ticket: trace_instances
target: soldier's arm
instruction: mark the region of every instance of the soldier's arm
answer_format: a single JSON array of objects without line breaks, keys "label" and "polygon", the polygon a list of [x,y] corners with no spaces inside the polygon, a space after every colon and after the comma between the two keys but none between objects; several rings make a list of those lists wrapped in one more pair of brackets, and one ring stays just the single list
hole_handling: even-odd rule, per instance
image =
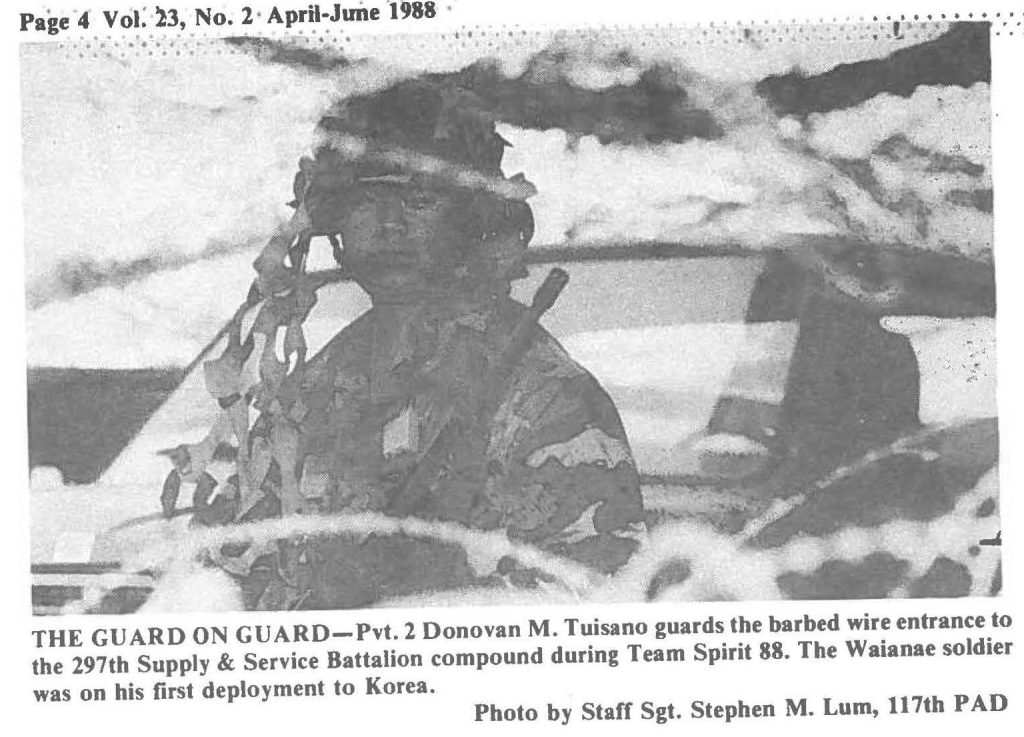
[{"label": "soldier's arm", "polygon": [[557,554],[564,555],[608,574],[620,568],[637,549],[646,531],[636,467],[619,416],[612,402],[594,378],[566,360],[566,369],[524,380],[499,412],[489,450],[494,474],[487,484],[496,496],[511,534]]}]

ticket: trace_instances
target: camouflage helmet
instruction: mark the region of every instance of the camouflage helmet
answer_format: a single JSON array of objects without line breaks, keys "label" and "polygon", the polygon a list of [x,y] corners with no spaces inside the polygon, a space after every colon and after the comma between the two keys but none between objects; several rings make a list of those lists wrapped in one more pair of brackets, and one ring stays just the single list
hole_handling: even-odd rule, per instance
[{"label": "camouflage helmet", "polygon": [[318,143],[314,158],[302,160],[295,182],[296,204],[304,202],[317,232],[332,234],[340,231],[340,222],[364,182],[389,178],[444,189],[463,200],[461,230],[468,234],[463,267],[476,278],[509,280],[526,275],[521,256],[533,234],[533,215],[525,200],[537,191],[521,174],[506,178],[500,167],[505,148],[510,145],[497,131],[494,117],[487,112],[481,100],[469,90],[436,84],[428,80],[411,80],[377,93],[348,98],[338,103],[318,123]]}]

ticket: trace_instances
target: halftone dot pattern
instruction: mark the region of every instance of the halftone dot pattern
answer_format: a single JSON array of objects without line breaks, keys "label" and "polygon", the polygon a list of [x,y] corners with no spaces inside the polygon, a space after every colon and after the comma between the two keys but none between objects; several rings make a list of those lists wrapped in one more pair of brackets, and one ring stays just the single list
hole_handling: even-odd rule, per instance
[{"label": "halftone dot pattern", "polygon": [[[609,30],[631,36],[641,49],[665,44],[671,35],[671,45],[716,46],[750,44],[852,43],[886,41],[920,43],[939,37],[945,27],[942,23],[922,24],[908,28],[895,35],[890,28],[858,24],[828,25],[809,29],[805,26],[727,28],[699,31],[661,27],[638,29],[619,27],[612,29],[581,29],[568,33],[580,37],[601,35]],[[97,58],[107,56],[123,59],[239,54],[245,51],[223,43],[217,36],[191,35],[168,37],[152,33],[141,33],[133,36],[111,36],[89,39],[73,39],[57,41],[56,46],[75,58]],[[503,29],[498,31],[463,30],[437,34],[388,34],[387,41],[426,52],[441,42],[485,56],[490,52],[497,54],[514,49],[533,39],[549,37],[551,33],[528,30]],[[359,57],[368,42],[379,43],[379,39],[354,37],[348,34],[319,30],[314,35],[298,28],[288,34],[252,34],[252,37],[285,40],[291,45],[311,50]],[[1003,35],[1014,35],[1011,30]]]},{"label": "halftone dot pattern", "polygon": [[[677,46],[693,45],[698,46],[884,42],[919,43],[935,38],[955,22],[990,22],[994,36],[1019,36],[1022,12],[970,12],[960,13],[824,16],[813,18],[783,20],[757,19],[716,23],[646,25],[616,24],[583,25],[569,29],[528,29],[516,24],[464,27],[436,33],[424,26],[410,32],[407,25],[383,37],[390,42],[429,52],[440,41],[467,51],[500,53],[553,33],[565,37],[628,34],[641,49],[670,41]],[[359,35],[357,22],[339,28],[294,26],[290,28],[263,23],[241,27],[237,24],[204,30],[143,29],[137,32],[109,29],[95,21],[88,37],[58,38],[55,43],[76,58],[98,57],[104,54],[124,59],[132,56],[150,58],[204,54],[225,55],[245,52],[216,42],[224,36],[249,36],[287,41],[296,46],[358,56],[364,44],[378,42],[381,37]],[[265,13],[254,11],[253,18],[263,21]],[[70,14],[73,20],[80,11],[72,10]],[[193,8],[188,11],[190,20],[194,18]]]}]

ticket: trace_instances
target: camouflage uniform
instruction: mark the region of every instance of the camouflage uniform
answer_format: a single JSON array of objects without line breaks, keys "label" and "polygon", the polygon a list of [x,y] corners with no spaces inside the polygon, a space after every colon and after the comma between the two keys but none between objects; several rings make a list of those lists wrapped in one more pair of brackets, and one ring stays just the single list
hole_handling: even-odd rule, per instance
[{"label": "camouflage uniform", "polygon": [[[303,494],[331,511],[371,511],[450,522],[484,530],[503,529],[512,537],[570,557],[606,573],[619,568],[634,550],[643,518],[636,471],[618,414],[606,393],[543,329],[537,328],[534,340],[496,397],[484,396],[488,376],[525,307],[505,297],[486,305],[443,305],[408,316],[375,307],[344,330],[306,366],[297,399],[306,410],[300,425],[299,451]],[[335,539],[315,543],[309,551],[313,577],[311,606],[356,607],[383,596],[479,583],[461,548],[409,538],[370,536],[367,540]]]},{"label": "camouflage uniform", "polygon": [[[297,480],[299,500],[282,489],[282,505],[290,509],[381,513],[497,531],[607,573],[618,569],[636,548],[644,522],[637,474],[619,416],[605,391],[535,321],[540,313],[509,298],[511,280],[525,275],[521,257],[533,232],[532,213],[522,200],[534,191],[521,175],[506,180],[500,167],[504,143],[489,116],[475,109],[472,95],[442,95],[428,83],[411,81],[369,98],[352,98],[320,123],[327,136],[356,135],[369,143],[358,156],[325,145],[305,167],[296,187],[296,205],[308,210],[313,232],[342,235],[344,262],[375,305],[286,378],[275,393],[272,427],[289,427],[288,452],[276,458],[283,478]],[[283,546],[280,578],[271,569],[247,582],[250,604],[261,608],[295,606],[331,608],[359,607],[382,597],[494,582],[500,574],[526,586],[539,575],[501,560],[497,572],[473,569],[463,547],[400,535],[320,538]],[[271,249],[262,263],[270,274],[281,271],[279,251]],[[418,266],[403,272],[395,252]],[[427,155],[430,166],[417,169],[418,155]]]}]

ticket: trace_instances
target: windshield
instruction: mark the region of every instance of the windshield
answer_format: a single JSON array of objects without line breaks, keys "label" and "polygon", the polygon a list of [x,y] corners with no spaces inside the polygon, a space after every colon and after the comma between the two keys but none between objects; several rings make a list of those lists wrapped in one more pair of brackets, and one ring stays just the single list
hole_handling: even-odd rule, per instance
[{"label": "windshield", "polygon": [[[649,478],[701,475],[691,446],[703,436],[721,399],[731,394],[771,405],[781,403],[798,330],[798,320],[750,320],[748,309],[755,283],[765,264],[759,256],[660,260],[563,263],[571,282],[541,323],[602,384],[618,407],[641,473]],[[909,336],[920,366],[921,390],[920,413],[923,423],[995,416],[994,371],[979,370],[976,364],[994,361],[994,320],[984,317],[949,319],[921,316],[894,316],[881,319],[887,330]],[[156,488],[169,467],[163,450],[203,438],[218,415],[218,408],[206,392],[200,360],[102,476],[101,484],[135,484],[156,509]],[[318,301],[305,325],[311,355],[370,306],[367,296],[352,282],[340,282],[320,288]],[[526,303],[547,272],[546,266],[534,265],[528,278],[515,282],[513,297]],[[223,349],[223,340],[206,353],[215,356]]]}]

